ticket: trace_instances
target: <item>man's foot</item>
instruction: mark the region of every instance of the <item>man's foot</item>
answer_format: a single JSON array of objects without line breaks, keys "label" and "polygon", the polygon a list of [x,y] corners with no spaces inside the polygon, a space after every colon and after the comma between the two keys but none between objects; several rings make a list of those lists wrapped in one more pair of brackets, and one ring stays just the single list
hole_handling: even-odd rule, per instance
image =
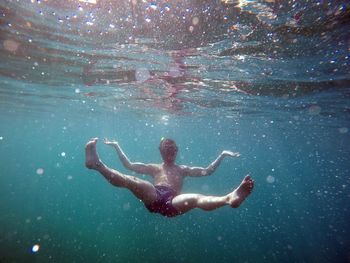
[{"label": "man's foot", "polygon": [[97,154],[96,149],[97,138],[93,138],[86,144],[85,149],[86,156],[86,160],[85,164],[87,168],[92,169],[96,169],[101,166],[102,163]]},{"label": "man's foot", "polygon": [[248,174],[243,180],[239,186],[239,187],[235,189],[232,193],[229,194],[229,199],[228,201],[231,207],[236,208],[240,206],[240,205],[252,191],[254,186],[254,182]]}]

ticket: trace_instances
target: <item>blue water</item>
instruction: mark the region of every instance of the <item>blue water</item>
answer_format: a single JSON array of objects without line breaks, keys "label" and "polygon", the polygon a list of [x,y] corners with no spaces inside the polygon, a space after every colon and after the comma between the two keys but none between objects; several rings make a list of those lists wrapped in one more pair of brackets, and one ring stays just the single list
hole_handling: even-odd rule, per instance
[{"label": "blue water", "polygon": [[[349,1],[239,1],[240,12],[232,14],[232,5],[225,6],[218,2],[183,1],[179,3],[143,2],[131,8],[130,2],[122,3],[99,1],[96,5],[75,1],[56,2],[44,1],[7,1],[0,3],[0,262],[292,262],[350,262],[349,202],[350,198],[350,130]],[[235,188],[247,173],[256,181],[254,191],[237,210],[226,207],[210,212],[195,210],[172,219],[151,213],[127,190],[113,187],[97,172],[85,168],[84,146],[91,137],[100,137],[97,147],[101,159],[109,166],[128,174],[113,150],[102,143],[103,138],[116,139],[130,159],[147,163],[161,163],[158,147],[161,137],[172,137],[179,146],[177,163],[205,167],[225,149],[242,153],[239,158],[225,159],[215,173],[208,177],[186,179],[182,192],[222,196]],[[147,176],[138,175],[141,179],[150,180]]]}]

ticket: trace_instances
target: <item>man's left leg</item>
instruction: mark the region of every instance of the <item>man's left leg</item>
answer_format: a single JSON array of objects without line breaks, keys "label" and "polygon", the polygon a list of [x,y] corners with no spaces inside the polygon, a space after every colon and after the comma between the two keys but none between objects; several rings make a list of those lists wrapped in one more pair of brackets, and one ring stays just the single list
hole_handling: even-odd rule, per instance
[{"label": "man's left leg", "polygon": [[149,182],[145,180],[140,179],[136,177],[124,174],[116,170],[110,168],[105,165],[100,159],[97,153],[96,148],[97,138],[92,138],[86,145],[86,167],[90,169],[94,169],[104,176],[112,185],[129,189],[138,199],[142,200],[145,204],[149,204],[155,201],[157,197],[157,192],[154,186]]},{"label": "man's left leg", "polygon": [[182,194],[177,196],[172,200],[172,204],[179,212],[184,213],[190,210],[195,208],[199,208],[206,211],[210,211],[226,205],[230,205],[231,207],[236,208],[241,204],[252,191],[254,186],[254,182],[248,174],[243,180],[238,188],[237,188],[232,192],[224,196],[207,196],[199,194]]}]

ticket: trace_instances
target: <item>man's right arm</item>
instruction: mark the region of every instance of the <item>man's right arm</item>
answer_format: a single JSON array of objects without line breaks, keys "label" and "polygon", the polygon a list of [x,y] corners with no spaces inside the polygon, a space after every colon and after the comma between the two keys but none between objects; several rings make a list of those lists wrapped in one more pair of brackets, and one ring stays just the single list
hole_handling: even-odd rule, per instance
[{"label": "man's right arm", "polygon": [[137,173],[150,175],[153,176],[157,173],[159,169],[157,165],[153,164],[146,164],[139,162],[131,162],[119,145],[118,142],[114,141],[109,141],[105,139],[104,143],[112,146],[116,149],[118,156],[125,168],[126,168]]}]

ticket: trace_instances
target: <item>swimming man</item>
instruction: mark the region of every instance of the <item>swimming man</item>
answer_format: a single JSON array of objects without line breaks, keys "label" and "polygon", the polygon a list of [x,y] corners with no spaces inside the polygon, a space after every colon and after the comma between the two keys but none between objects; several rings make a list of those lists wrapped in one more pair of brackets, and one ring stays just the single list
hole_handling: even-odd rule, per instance
[{"label": "swimming man", "polygon": [[196,177],[207,176],[213,173],[219,165],[224,157],[239,157],[241,154],[228,151],[223,151],[207,168],[197,167],[191,167],[183,165],[177,165],[175,162],[178,148],[174,140],[168,139],[162,139],[160,143],[159,148],[163,163],[159,164],[146,164],[138,162],[131,162],[116,141],[109,141],[105,139],[104,144],[114,147],[121,161],[126,168],[140,174],[150,175],[153,179],[153,184],[148,181],[140,179],[134,176],[123,174],[106,166],[100,159],[96,151],[97,137],[89,141],[86,145],[86,167],[100,172],[112,185],[129,189],[137,198],[141,200],[150,212],[159,213],[167,217],[172,217],[183,214],[195,208],[199,208],[203,210],[208,211],[227,205],[237,208],[253,190],[254,182],[248,174],[238,187],[230,193],[223,196],[208,196],[200,194],[191,193],[187,194],[180,194],[184,178],[188,176]]}]

